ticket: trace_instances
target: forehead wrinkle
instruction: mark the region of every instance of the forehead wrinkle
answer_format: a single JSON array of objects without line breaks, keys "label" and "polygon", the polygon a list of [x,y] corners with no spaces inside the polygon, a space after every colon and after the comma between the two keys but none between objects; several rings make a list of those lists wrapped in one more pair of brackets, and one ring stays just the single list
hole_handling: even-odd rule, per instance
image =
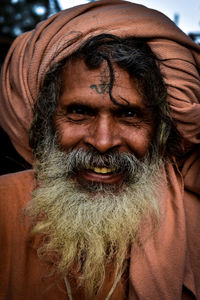
[{"label": "forehead wrinkle", "polygon": [[[83,104],[87,103],[94,107],[95,105],[96,96],[101,96],[101,102],[107,101],[109,96],[109,101],[111,101],[108,91],[107,82],[107,71],[108,67],[104,61],[99,68],[92,69],[88,68],[84,61],[80,59],[81,60],[71,61],[67,63],[62,75],[63,83],[63,88],[61,94],[60,94],[62,102],[73,101],[77,101]],[[119,103],[123,102],[122,98],[126,99],[130,106],[134,102],[140,107],[144,107],[144,103],[142,103],[140,94],[138,90],[137,85],[134,80],[127,71],[123,70],[115,64],[113,64],[115,76],[114,84],[112,90],[112,95],[116,100]],[[109,103],[114,107],[116,106]]]}]

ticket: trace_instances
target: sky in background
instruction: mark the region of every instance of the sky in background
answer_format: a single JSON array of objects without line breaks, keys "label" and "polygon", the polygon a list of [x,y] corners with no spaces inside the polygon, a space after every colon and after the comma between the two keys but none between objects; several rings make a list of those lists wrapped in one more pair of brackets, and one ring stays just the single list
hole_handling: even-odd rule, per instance
[{"label": "sky in background", "polygon": [[[200,32],[200,0],[133,0],[135,1],[130,1],[132,2],[142,4],[146,6],[160,11],[167,15],[168,17],[174,21],[175,21],[175,15],[178,14],[179,16],[177,25],[187,34],[191,32],[196,33],[196,32]],[[59,1],[61,5],[62,9],[89,2],[90,1],[84,0],[59,0]]]}]

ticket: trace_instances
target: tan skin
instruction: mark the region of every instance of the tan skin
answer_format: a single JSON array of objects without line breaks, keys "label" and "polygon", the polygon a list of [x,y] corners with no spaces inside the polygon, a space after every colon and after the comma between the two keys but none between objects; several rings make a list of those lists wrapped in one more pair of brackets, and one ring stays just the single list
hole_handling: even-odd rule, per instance
[{"label": "tan skin", "polygon": [[[125,103],[122,98],[129,102],[129,106],[122,108],[112,103],[109,96],[108,89],[108,72],[106,63],[104,62],[99,69],[89,70],[82,60],[77,60],[66,67],[62,75],[63,86],[54,120],[56,129],[59,135],[59,143],[66,152],[73,149],[83,149],[88,150],[92,148],[96,149],[99,153],[104,154],[109,151],[114,150],[121,152],[125,152],[132,153],[140,159],[144,157],[148,150],[153,137],[154,132],[153,119],[145,106],[133,80],[128,73],[120,68],[116,65],[114,66],[115,74],[115,81],[112,92],[113,97],[120,103]],[[86,170],[79,175],[85,180],[94,181],[112,184],[117,184],[123,182],[123,175],[110,172],[105,167],[103,175],[103,170]]]}]

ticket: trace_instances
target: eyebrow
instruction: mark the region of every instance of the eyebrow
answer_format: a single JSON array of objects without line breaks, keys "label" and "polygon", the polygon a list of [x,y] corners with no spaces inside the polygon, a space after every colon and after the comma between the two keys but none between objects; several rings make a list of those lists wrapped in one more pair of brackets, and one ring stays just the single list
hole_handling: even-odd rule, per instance
[{"label": "eyebrow", "polygon": [[[78,99],[71,100],[71,103],[63,103],[62,106],[65,107],[69,107],[73,105],[77,107],[77,106],[88,107],[95,109],[97,108],[94,101],[88,104],[85,104],[85,99],[81,100],[81,99],[82,98]],[[143,110],[144,109],[138,104],[129,104],[131,103],[127,100],[126,100],[128,104],[122,105],[118,105],[114,103],[110,100],[114,110],[119,108],[120,109],[124,109],[122,108],[129,109],[133,109],[137,108],[141,110]],[[145,107],[143,108],[145,109],[147,108]]]},{"label": "eyebrow", "polygon": [[64,105],[64,106],[66,109],[68,111],[79,108],[86,110],[89,112],[93,113],[97,111],[97,108],[89,104],[88,106],[88,104],[84,104],[80,102],[75,102],[73,103],[72,103]]},{"label": "eyebrow", "polygon": [[[129,101],[129,105],[120,106],[113,104],[113,107],[111,107],[110,111],[115,114],[126,112],[129,110],[131,110],[135,112],[141,116],[141,117],[146,116],[146,118],[149,114],[150,113],[148,108],[146,107],[142,107],[136,104],[130,104],[130,102]],[[72,110],[77,108],[81,108],[87,111],[92,114],[94,114],[98,112],[98,108],[95,104],[95,102],[87,104],[83,103],[86,101],[82,100],[74,100],[74,102],[67,104],[67,103],[63,105],[63,108],[67,110],[67,111]]]}]

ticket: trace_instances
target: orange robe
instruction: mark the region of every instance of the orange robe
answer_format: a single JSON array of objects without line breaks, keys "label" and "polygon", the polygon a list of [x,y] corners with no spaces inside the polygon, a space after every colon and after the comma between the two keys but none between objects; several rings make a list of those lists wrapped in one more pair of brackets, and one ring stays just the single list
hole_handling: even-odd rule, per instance
[{"label": "orange robe", "polygon": [[[126,283],[123,279],[119,282],[111,298],[112,300],[133,299],[149,300],[156,299],[174,300],[181,299],[200,299],[200,231],[199,227],[200,205],[197,195],[186,190],[183,198],[181,189],[173,188],[180,184],[181,179],[176,176],[171,164],[166,171],[170,173],[169,192],[164,195],[164,214],[158,232],[144,244],[143,249],[136,253],[132,250],[129,268],[129,282]],[[33,170],[5,175],[0,177],[0,231],[0,299],[19,300],[60,299],[68,299],[64,280],[57,280],[49,276],[49,263],[43,262],[38,258],[35,246],[30,240],[29,235],[29,225],[22,212],[23,209],[31,198],[31,192],[34,187],[34,179]],[[96,299],[101,300],[105,299],[112,285],[112,279],[107,277],[100,295]],[[74,285],[72,288],[73,299],[85,299],[82,290],[76,290]],[[126,290],[127,286],[129,290],[126,296]]]}]

